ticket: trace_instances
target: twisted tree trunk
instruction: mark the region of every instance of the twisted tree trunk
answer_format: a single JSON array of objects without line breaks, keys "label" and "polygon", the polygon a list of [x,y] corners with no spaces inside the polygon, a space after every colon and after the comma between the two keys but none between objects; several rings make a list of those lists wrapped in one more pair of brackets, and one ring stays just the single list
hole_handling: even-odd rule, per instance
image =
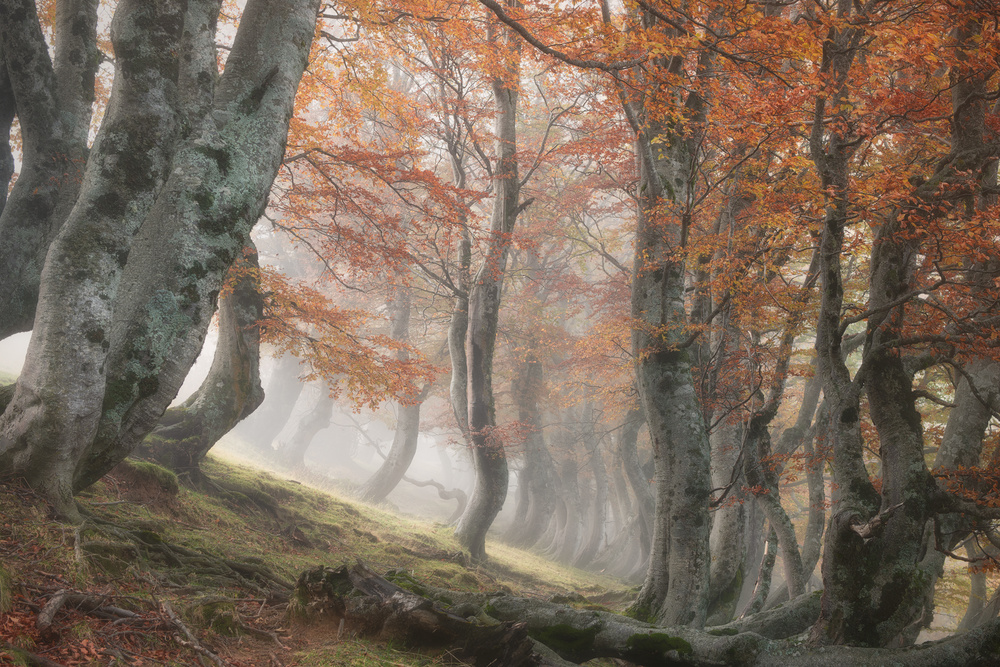
[{"label": "twisted tree trunk", "polygon": [[260,408],[250,418],[240,425],[238,430],[243,439],[259,452],[269,457],[274,455],[273,442],[287,424],[305,385],[300,377],[301,363],[299,358],[291,354],[285,354],[275,364],[265,390],[265,399]]},{"label": "twisted tree trunk", "polygon": [[[95,92],[94,83],[100,60],[96,39],[98,0],[70,0],[57,3],[52,60],[39,23],[34,0],[8,0],[0,4],[0,104],[0,191],[0,286],[0,338],[32,329],[38,300],[42,269],[50,246],[77,201],[88,156],[88,140]],[[8,199],[7,188],[14,168],[9,146],[10,121],[16,111],[22,139],[21,171]]]},{"label": "twisted tree trunk", "polygon": [[472,497],[456,529],[456,537],[475,559],[486,559],[485,542],[486,534],[506,500],[508,481],[508,466],[502,438],[496,426],[493,386],[493,360],[504,276],[514,226],[521,207],[519,199],[521,185],[518,174],[516,129],[520,64],[520,40],[507,29],[503,29],[506,49],[499,55],[504,64],[501,70],[492,80],[493,97],[496,107],[496,146],[497,164],[493,179],[494,194],[489,243],[483,263],[472,282],[468,303],[468,327],[465,339],[465,357],[467,364],[468,432],[476,479]]},{"label": "twisted tree trunk", "polygon": [[[143,2],[124,0],[117,7],[111,29],[116,55],[116,77],[109,104],[70,215],[46,256],[31,341],[16,391],[0,422],[0,471],[21,475],[52,502],[58,515],[78,519],[72,493],[93,483],[130,453],[155,425],[177,392],[200,350],[227,270],[246,244],[251,227],[260,216],[283,153],[295,94],[307,57],[317,17],[318,0],[296,0],[275,6],[263,0],[248,1],[223,74],[219,76],[214,42],[219,0]],[[36,77],[57,76],[40,61],[11,62],[12,55],[46,51],[30,1],[8,0],[0,4],[3,47],[23,124],[46,118],[60,108],[50,93],[35,106],[16,92],[22,84],[37,92]],[[16,280],[4,284],[5,312],[22,312]],[[4,267],[38,261],[27,244]],[[11,198],[3,216],[16,209]]]},{"label": "twisted tree trunk", "polygon": [[335,404],[325,383],[319,383],[316,399],[309,411],[299,419],[297,426],[289,439],[279,445],[275,454],[278,460],[284,465],[294,470],[305,470],[305,455],[318,433],[330,426]]},{"label": "twisted tree trunk", "polygon": [[215,444],[238,423],[255,410],[264,398],[259,376],[259,322],[263,313],[263,301],[259,290],[257,253],[251,245],[234,267],[232,283],[219,299],[219,336],[214,358],[208,374],[199,389],[180,406],[167,410],[156,427],[140,446],[141,455],[155,460],[178,472],[197,474],[200,463]]}]

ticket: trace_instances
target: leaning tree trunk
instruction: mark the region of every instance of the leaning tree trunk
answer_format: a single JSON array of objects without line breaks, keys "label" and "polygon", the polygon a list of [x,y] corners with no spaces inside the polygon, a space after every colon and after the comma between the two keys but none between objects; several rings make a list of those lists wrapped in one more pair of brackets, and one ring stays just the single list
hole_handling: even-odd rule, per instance
[{"label": "leaning tree trunk", "polygon": [[505,502],[508,483],[508,467],[502,439],[496,425],[493,385],[493,361],[503,282],[513,229],[520,210],[519,199],[520,186],[516,150],[516,128],[518,99],[520,44],[518,37],[506,29],[503,41],[507,47],[501,56],[507,65],[492,80],[493,95],[497,110],[496,125],[496,152],[498,160],[493,178],[494,194],[490,234],[486,256],[472,284],[468,304],[468,328],[465,341],[468,378],[468,432],[475,472],[475,486],[468,505],[456,529],[456,537],[475,559],[485,559],[485,535]]},{"label": "leaning tree trunk", "polygon": [[321,381],[317,386],[318,393],[312,407],[300,418],[294,431],[288,440],[279,444],[275,456],[282,465],[293,470],[305,470],[305,455],[317,434],[329,426],[334,412],[335,402],[326,383]]},{"label": "leaning tree trunk", "polygon": [[180,406],[167,410],[154,430],[143,442],[140,448],[144,456],[157,460],[173,470],[191,475],[197,474],[200,463],[217,441],[259,406],[264,397],[259,376],[259,323],[263,314],[263,301],[259,290],[257,252],[249,247],[242,259],[237,261],[231,274],[231,284],[219,299],[219,338],[212,365],[200,388]]},{"label": "leaning tree trunk", "polygon": [[579,545],[581,522],[581,500],[579,488],[579,466],[574,452],[570,450],[560,467],[560,497],[566,511],[565,516],[565,522],[559,539],[554,545],[554,559],[562,563],[570,564]]},{"label": "leaning tree trunk", "polygon": [[644,474],[638,458],[638,435],[645,421],[645,417],[641,409],[635,408],[628,412],[621,427],[618,442],[618,454],[628,482],[636,501],[634,506],[637,530],[643,563],[647,562],[652,541],[651,537],[655,502],[648,477]]},{"label": "leaning tree trunk", "polygon": [[[244,246],[267,201],[267,195],[282,158],[296,90],[305,64],[317,17],[318,0],[300,0],[274,5],[264,0],[249,0],[223,74],[218,76],[214,37],[219,0],[150,3],[122,0],[111,25],[116,55],[116,77],[107,111],[88,161],[78,200],[45,260],[32,340],[17,388],[0,424],[0,470],[20,475],[52,502],[58,514],[70,519],[79,518],[71,494],[90,485],[128,455],[155,425],[178,390],[200,350],[227,270]],[[3,16],[5,53],[9,54],[11,17]],[[13,79],[21,71],[7,63]]]},{"label": "leaning tree trunk", "polygon": [[[403,397],[397,408],[397,423],[391,448],[382,465],[361,487],[358,492],[359,497],[366,502],[379,502],[385,499],[399,483],[406,473],[415,455],[418,443],[421,405],[430,389],[430,384],[417,394]],[[407,343],[409,339],[409,326],[411,306],[411,295],[409,287],[402,285],[395,287],[396,293],[388,305],[391,321],[390,334],[392,338],[402,343]],[[401,349],[397,356],[402,362],[410,358],[407,349]]]},{"label": "leaning tree trunk", "polygon": [[301,370],[301,359],[291,354],[285,354],[276,363],[265,389],[265,399],[260,409],[239,426],[238,432],[255,450],[268,456],[274,456],[273,442],[289,421],[305,385],[300,376]]},{"label": "leaning tree trunk", "polygon": [[593,420],[593,409],[587,411],[584,438],[584,445],[589,464],[594,480],[594,492],[588,514],[588,530],[584,541],[573,562],[574,567],[586,568],[591,564],[605,539],[605,526],[607,519],[608,491],[607,471],[599,440],[596,435]]},{"label": "leaning tree trunk", "polygon": [[[96,38],[98,0],[66,0],[56,3],[53,60],[42,34],[34,0],[8,0],[0,4],[0,182],[0,316],[0,339],[32,328],[38,299],[42,268],[50,246],[76,202],[88,153],[88,140],[95,92],[94,85],[100,58]],[[7,189],[14,167],[9,145],[10,125],[16,109],[22,141],[21,169],[8,200]]]}]

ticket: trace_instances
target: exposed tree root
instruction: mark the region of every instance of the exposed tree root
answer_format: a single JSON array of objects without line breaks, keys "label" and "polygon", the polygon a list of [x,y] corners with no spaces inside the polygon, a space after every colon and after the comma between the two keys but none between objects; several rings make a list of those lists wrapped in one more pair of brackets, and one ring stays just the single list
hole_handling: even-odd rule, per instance
[{"label": "exposed tree root", "polygon": [[300,615],[311,618],[321,616],[341,624],[348,632],[401,640],[413,646],[428,647],[453,647],[451,653],[459,659],[478,666],[499,665],[522,667],[555,663],[546,661],[535,651],[524,624],[515,622],[484,625],[448,611],[440,604],[401,588],[376,574],[363,565],[359,564],[351,568],[345,566],[335,569],[319,567],[304,572],[297,583],[295,596],[296,610]]},{"label": "exposed tree root", "polygon": [[180,575],[195,575],[200,578],[210,578],[221,586],[233,586],[251,590],[271,603],[287,602],[293,583],[282,578],[262,563],[233,560],[164,541],[160,535],[152,531],[127,529],[105,520],[91,517],[85,525],[115,541],[91,540],[81,540],[80,548],[92,558],[104,559],[104,566],[116,561],[123,567],[140,560],[166,566],[167,571],[157,573],[159,581],[168,585]]},{"label": "exposed tree root", "polygon": [[774,636],[801,632],[814,616],[815,594],[807,594],[770,612],[756,622],[752,619],[705,631],[684,627],[660,627],[600,609],[578,609],[567,605],[500,594],[461,593],[424,586],[407,575],[390,572],[395,584],[360,565],[350,568],[316,568],[302,573],[295,591],[295,607],[307,617],[317,614],[345,620],[350,631],[402,640],[416,646],[458,646],[460,656],[477,664],[488,664],[491,659],[468,650],[489,640],[482,634],[487,629],[504,634],[505,650],[514,651],[493,664],[516,665],[567,665],[602,657],[619,659],[646,666],[677,665],[753,667],[829,667],[898,664],[934,667],[994,666],[1000,653],[1000,619],[971,632],[935,642],[902,649],[881,649],[834,646],[807,646],[801,636],[777,641],[740,627],[754,628]]}]

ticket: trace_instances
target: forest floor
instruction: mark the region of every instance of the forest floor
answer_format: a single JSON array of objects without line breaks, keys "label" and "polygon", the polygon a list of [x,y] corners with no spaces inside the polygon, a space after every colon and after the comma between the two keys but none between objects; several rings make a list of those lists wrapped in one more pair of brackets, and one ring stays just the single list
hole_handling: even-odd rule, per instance
[{"label": "forest floor", "polygon": [[44,504],[26,488],[13,484],[0,485],[0,665],[99,666],[135,665],[302,666],[402,666],[462,664],[448,653],[418,653],[392,642],[360,637],[321,622],[297,620],[289,611],[291,590],[300,573],[317,565],[334,567],[362,562],[378,573],[394,571],[435,587],[468,591],[506,591],[525,597],[552,598],[619,611],[636,593],[616,579],[559,566],[534,554],[491,541],[487,564],[470,565],[446,525],[409,519],[252,468],[212,458],[204,466],[207,493],[187,489],[166,471],[143,464],[121,466],[78,498],[89,518],[79,527],[52,521]]}]

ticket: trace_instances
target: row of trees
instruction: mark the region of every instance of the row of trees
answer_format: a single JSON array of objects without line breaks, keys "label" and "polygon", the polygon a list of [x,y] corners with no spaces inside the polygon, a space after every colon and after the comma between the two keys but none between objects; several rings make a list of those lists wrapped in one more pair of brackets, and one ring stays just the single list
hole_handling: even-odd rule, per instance
[{"label": "row of trees", "polygon": [[[988,440],[998,387],[995,354],[998,46],[994,7],[986,1],[831,2],[573,3],[283,3],[281,13],[248,2],[220,75],[214,46],[220,3],[118,3],[110,30],[116,77],[95,141],[88,140],[99,60],[96,1],[57,1],[51,61],[33,1],[0,1],[0,119],[19,119],[22,167],[1,214],[6,335],[34,326],[27,362],[0,421],[0,470],[24,477],[69,520],[78,516],[71,494],[95,481],[143,441],[155,457],[191,471],[219,437],[260,403],[257,350],[261,340],[307,360],[306,375],[359,401],[398,400],[398,432],[384,466],[361,492],[376,500],[401,479],[416,447],[421,405],[433,392],[447,396],[458,437],[472,452],[477,483],[455,533],[474,558],[486,558],[485,536],[507,498],[509,454],[519,463],[514,540],[575,562],[609,566],[617,549],[619,573],[645,572],[631,615],[666,625],[717,625],[790,597],[807,606],[806,586],[822,557],[823,601],[809,622],[813,643],[887,647],[910,645],[933,616],[935,586],[946,558],[963,546],[977,567],[987,567],[996,551],[996,455]],[[163,413],[198,352],[218,300],[221,342],[208,381],[184,406]],[[244,249],[261,214],[286,241],[261,270]],[[790,472],[804,477],[808,491],[807,525],[796,532],[782,482]],[[586,523],[571,502],[583,466],[593,497]],[[781,554],[783,585],[769,592],[774,553]],[[391,323],[381,334],[369,325],[374,310]],[[333,403],[318,406],[317,426]]]}]

